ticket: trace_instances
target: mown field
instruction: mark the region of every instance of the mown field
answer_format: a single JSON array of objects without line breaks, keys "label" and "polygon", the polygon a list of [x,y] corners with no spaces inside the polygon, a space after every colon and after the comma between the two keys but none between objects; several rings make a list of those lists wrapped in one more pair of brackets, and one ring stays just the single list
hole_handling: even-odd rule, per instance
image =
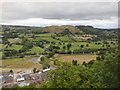
[{"label": "mown field", "polygon": [[91,61],[92,60],[96,60],[97,55],[87,54],[81,54],[83,55],[77,54],[72,54],[74,55],[70,54],[72,55],[67,54],[69,55],[62,54],[58,54],[60,55],[56,55],[56,58],[61,61],[64,62],[72,63],[72,60],[77,60],[78,64],[82,64],[84,61],[87,62]]},{"label": "mown field", "polygon": [[22,58],[8,59],[0,60],[1,64],[0,68],[2,68],[2,71],[9,71],[10,69],[17,70],[15,71],[20,70],[28,69],[29,71],[29,69],[32,70],[34,69],[32,68],[36,68],[40,70],[42,69],[42,66],[40,64],[31,62],[29,60],[33,59],[37,59],[40,57],[25,57],[27,58]]},{"label": "mown field", "polygon": [[18,64],[22,62],[27,61],[34,58],[39,58],[37,57],[29,57],[25,58],[21,58],[9,59],[0,60],[1,63],[2,61],[2,67],[5,67]]}]

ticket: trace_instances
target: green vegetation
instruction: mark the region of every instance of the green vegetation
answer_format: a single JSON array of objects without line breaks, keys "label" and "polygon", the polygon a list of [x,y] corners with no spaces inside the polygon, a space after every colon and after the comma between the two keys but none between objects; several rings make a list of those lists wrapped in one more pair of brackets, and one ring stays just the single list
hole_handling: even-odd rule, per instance
[{"label": "green vegetation", "polygon": [[[19,57],[29,55],[35,55],[48,54],[49,52],[53,52],[59,54],[71,54],[92,53],[97,53],[97,51],[100,51],[104,49],[104,50],[116,46],[116,37],[115,32],[105,30],[105,34],[103,30],[98,29],[88,26],[75,26],[77,27],[71,26],[54,26],[42,28],[24,27],[5,26],[3,26],[3,38],[2,36],[3,42],[3,57],[2,57],[3,59],[13,57]],[[108,34],[113,36],[113,35],[115,36],[111,39],[107,37],[100,36],[98,33],[102,34],[106,36]],[[59,30],[54,30],[57,29]],[[102,39],[97,39],[100,38]],[[23,31],[24,29],[24,33]],[[48,31],[49,29],[49,33]],[[12,34],[12,38],[11,36]],[[86,39],[87,38],[89,39]]]},{"label": "green vegetation", "polygon": [[105,56],[105,59],[101,61],[91,61],[85,64],[85,63],[82,65],[77,65],[77,62],[73,62],[73,66],[72,64],[64,63],[58,68],[57,69],[50,72],[49,71],[48,77],[49,81],[43,83],[38,86],[40,88],[118,88],[118,87],[120,83],[118,80],[118,70],[117,72],[118,66],[118,56],[117,58],[118,52],[114,50],[112,51],[108,51],[112,53],[110,53],[106,52],[104,56]]}]

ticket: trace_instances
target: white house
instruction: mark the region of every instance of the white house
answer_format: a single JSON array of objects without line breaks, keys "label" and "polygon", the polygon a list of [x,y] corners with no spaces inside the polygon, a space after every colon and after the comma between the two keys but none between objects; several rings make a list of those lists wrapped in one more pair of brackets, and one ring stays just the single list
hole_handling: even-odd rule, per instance
[{"label": "white house", "polygon": [[46,69],[44,69],[43,72],[46,72],[52,69],[48,68]]},{"label": "white house", "polygon": [[26,80],[25,79],[20,73],[17,77],[17,82],[22,81]]},{"label": "white house", "polygon": [[40,74],[43,72],[38,72]]},{"label": "white house", "polygon": [[9,74],[9,78],[11,75],[11,77],[15,76],[13,74]]}]

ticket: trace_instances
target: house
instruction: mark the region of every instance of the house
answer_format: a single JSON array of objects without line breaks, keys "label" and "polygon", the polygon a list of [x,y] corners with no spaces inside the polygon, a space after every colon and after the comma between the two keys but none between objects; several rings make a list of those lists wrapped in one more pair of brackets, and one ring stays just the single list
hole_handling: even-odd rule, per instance
[{"label": "house", "polygon": [[50,66],[50,70],[53,70],[57,68],[54,67]]},{"label": "house", "polygon": [[26,81],[31,80],[31,76],[28,74],[27,74],[23,75],[23,76]]},{"label": "house", "polygon": [[14,75],[10,73],[8,76],[10,77],[14,77]]},{"label": "house", "polygon": [[4,78],[3,77],[3,75],[0,75],[0,79]]},{"label": "house", "polygon": [[43,72],[38,72],[40,74]]},{"label": "house", "polygon": [[16,79],[17,82],[24,81],[25,79],[22,74],[19,74],[17,77],[17,81]]},{"label": "house", "polygon": [[41,77],[43,81],[46,81],[46,77],[48,72],[44,72],[46,73],[41,73]]},{"label": "house", "polygon": [[32,82],[31,83],[35,84],[35,85],[39,84],[43,82],[42,78],[39,79],[30,81]]},{"label": "house", "polygon": [[3,83],[12,83],[13,81],[13,77],[3,77],[2,80]]},{"label": "house", "polygon": [[41,71],[46,72],[47,72],[52,69],[48,68]]},{"label": "house", "polygon": [[41,78],[41,77],[39,73],[35,73],[37,74],[30,74],[31,80],[36,80],[40,78]]},{"label": "house", "polygon": [[43,81],[48,81],[48,80],[47,76],[46,78],[48,71],[56,69],[55,67],[49,66],[51,67],[43,70],[42,69],[41,77]]},{"label": "house", "polygon": [[51,67],[43,70],[41,71],[44,72],[48,72],[49,70],[53,70],[57,68],[50,66]]},{"label": "house", "polygon": [[21,82],[21,83],[17,85],[20,87],[22,87],[30,85],[30,83],[25,82]]},{"label": "house", "polygon": [[41,77],[41,73],[37,73],[35,74],[38,78],[39,80]]},{"label": "house", "polygon": [[2,73],[1,77],[2,83],[12,83],[13,81],[14,74],[9,72],[7,73]]}]

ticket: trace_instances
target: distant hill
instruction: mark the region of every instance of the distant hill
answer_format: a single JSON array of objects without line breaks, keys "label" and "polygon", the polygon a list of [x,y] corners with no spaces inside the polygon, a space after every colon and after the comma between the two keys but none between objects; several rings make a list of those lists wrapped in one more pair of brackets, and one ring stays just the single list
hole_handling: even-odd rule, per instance
[{"label": "distant hill", "polygon": [[74,34],[75,33],[83,33],[83,31],[74,26],[66,25],[62,26],[49,26],[41,28],[43,31],[53,33],[62,33],[65,29],[69,29],[70,32]]},{"label": "distant hill", "polygon": [[93,34],[98,35],[96,34],[101,34],[102,32],[100,29],[92,27],[93,26],[75,26],[78,28],[84,32],[84,33],[89,34]]},{"label": "distant hill", "polygon": [[39,27],[26,26],[22,26],[8,25],[2,25],[3,32],[4,30],[11,31],[20,31],[24,32],[30,30],[31,31],[42,32],[57,33],[63,33],[65,29],[68,29],[71,33],[75,34],[76,33],[82,33],[89,34],[98,35],[103,34],[103,32],[107,31],[108,32],[115,31],[116,33],[117,29],[101,29],[95,28],[91,26],[80,26],[82,25],[78,26],[65,25],[61,26],[53,26]]}]

